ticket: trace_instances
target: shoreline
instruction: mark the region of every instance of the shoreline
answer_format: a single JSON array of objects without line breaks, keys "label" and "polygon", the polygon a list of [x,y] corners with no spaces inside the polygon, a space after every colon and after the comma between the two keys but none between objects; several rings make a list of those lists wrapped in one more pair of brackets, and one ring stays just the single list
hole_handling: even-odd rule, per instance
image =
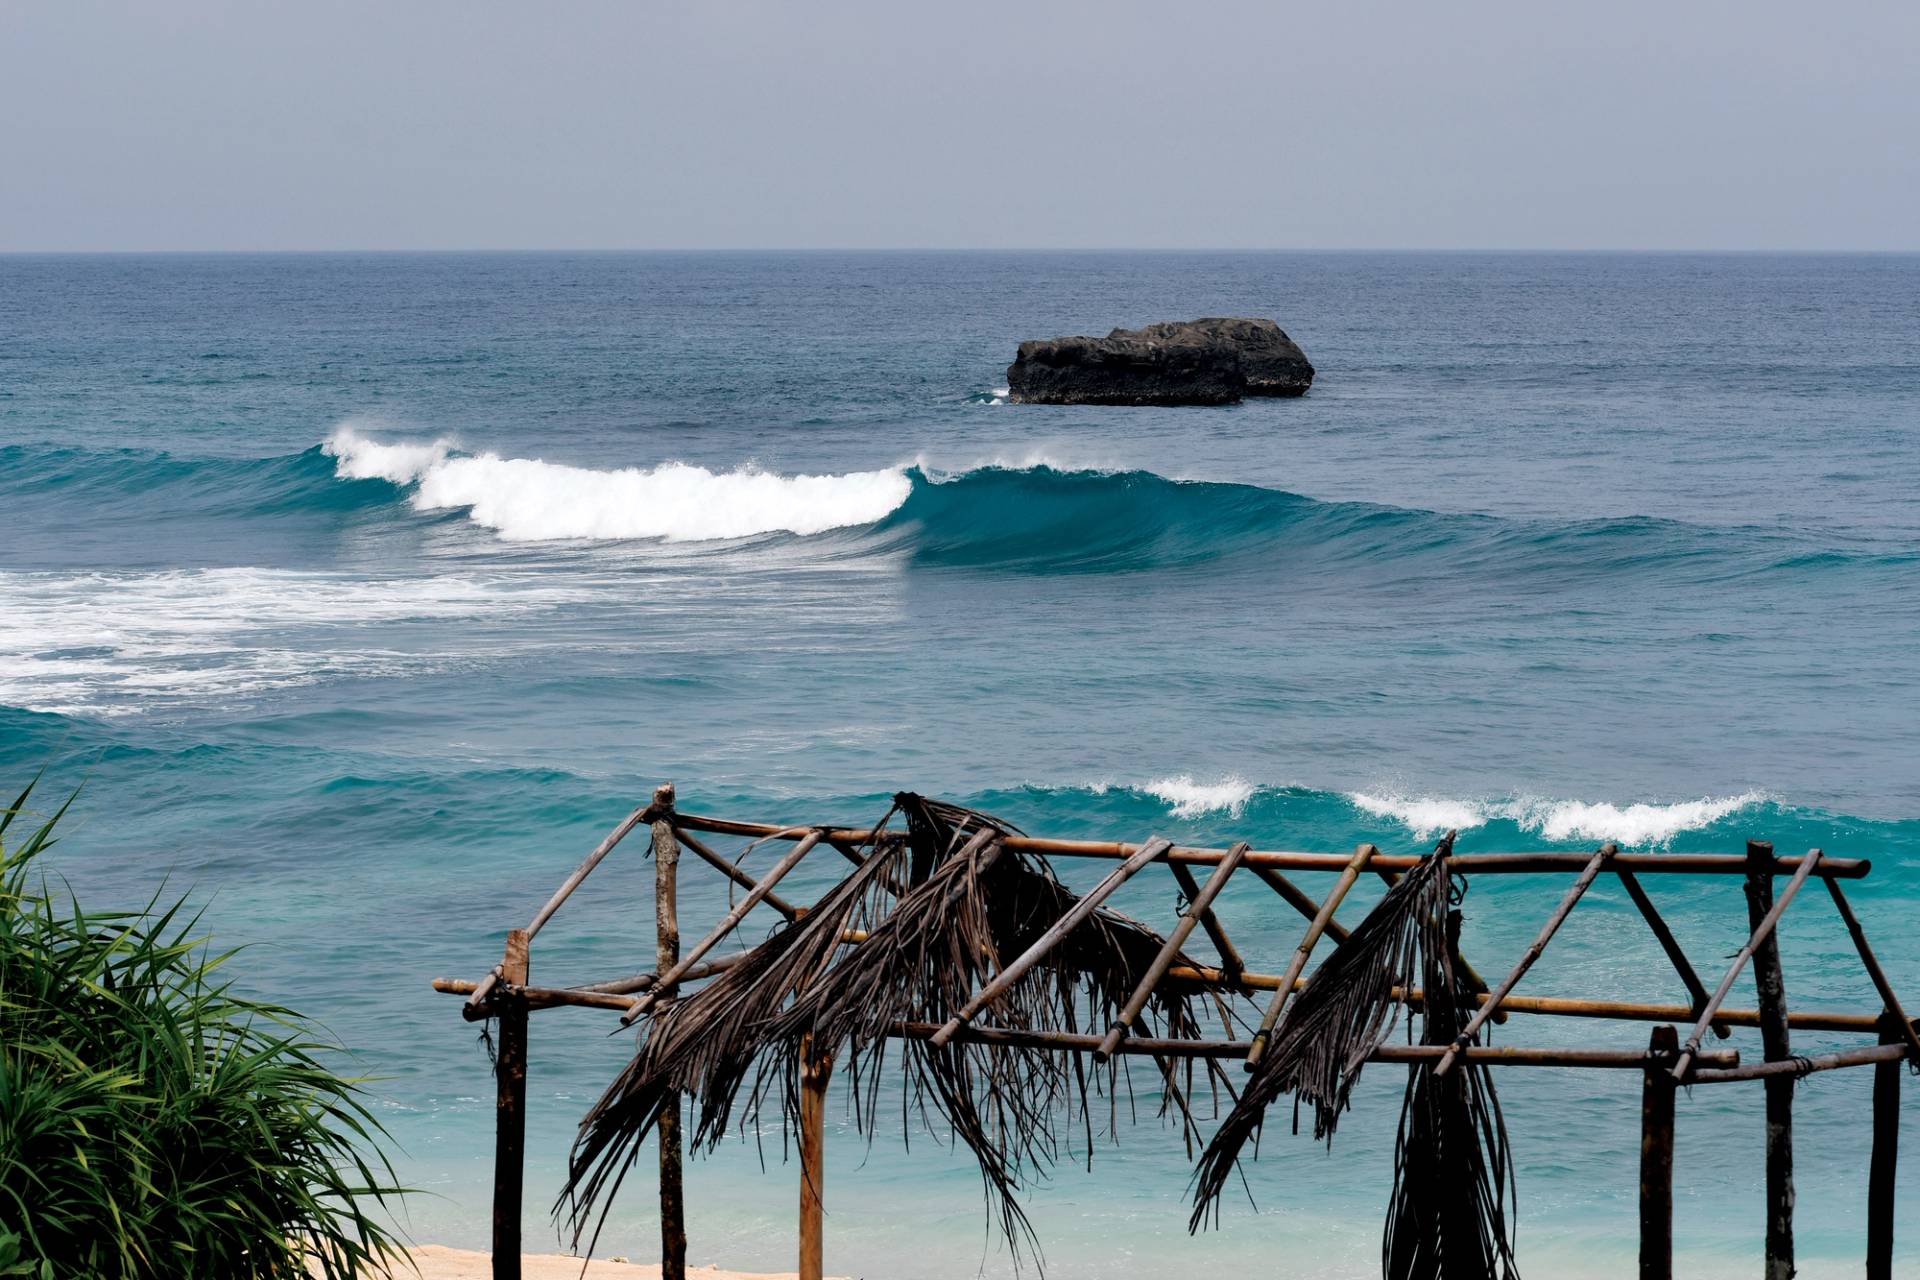
[{"label": "shoreline", "polygon": [[[522,1272],[525,1280],[594,1280],[658,1280],[662,1271],[660,1263],[634,1263],[618,1257],[585,1259],[561,1254],[522,1254]],[[406,1280],[417,1275],[420,1280],[492,1280],[492,1256],[489,1252],[428,1244],[412,1246],[407,1252],[417,1272],[398,1265],[387,1273],[388,1280]],[[687,1266],[689,1280],[797,1280],[794,1272],[771,1273],[730,1270],[713,1265]]]}]

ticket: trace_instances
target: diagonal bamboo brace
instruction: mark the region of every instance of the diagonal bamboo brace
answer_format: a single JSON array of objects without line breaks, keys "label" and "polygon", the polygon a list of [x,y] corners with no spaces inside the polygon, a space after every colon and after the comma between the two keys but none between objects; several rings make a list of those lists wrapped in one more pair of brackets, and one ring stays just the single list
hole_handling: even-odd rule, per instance
[{"label": "diagonal bamboo brace", "polygon": [[1171,932],[1114,1023],[1094,1051],[1096,1063],[1104,1063],[1113,1054],[1121,1039],[1129,1034],[1135,1021],[1197,924],[1210,915],[1210,907],[1250,847],[1245,841],[1234,845],[1197,893],[1190,896],[1188,909]]},{"label": "diagonal bamboo brace", "polygon": [[1296,950],[1255,1034],[1245,1061],[1246,1070],[1252,1071],[1260,1060],[1298,979],[1319,939],[1330,923],[1336,910],[1378,849],[1373,844],[1360,844],[1326,898],[1321,904]]},{"label": "diagonal bamboo brace", "polygon": [[969,1000],[967,1004],[930,1038],[936,1047],[944,1047],[955,1033],[985,1007],[1003,994],[1054,947],[1094,913],[1102,902],[1136,873],[1171,848],[1171,842],[1156,836],[1149,840],[1082,898],[1023,954],[1006,967]]},{"label": "diagonal bamboo brace", "polygon": [[767,872],[717,926],[666,973],[662,974],[655,986],[636,1000],[621,1017],[622,1026],[627,1026],[651,1009],[662,994],[670,993],[686,972],[738,926],[749,912],[824,837],[824,832],[817,829],[808,832]]},{"label": "diagonal bamboo brace", "polygon": [[1920,1066],[1920,1039],[1879,963],[1851,906],[1836,882],[1828,878],[1826,882],[1836,907],[1846,926],[1864,966],[1883,1002],[1886,1013],[1902,1035],[1912,1062]]},{"label": "diagonal bamboo brace", "polygon": [[1447,1075],[1460,1054],[1471,1044],[1486,1022],[1497,1011],[1500,1004],[1543,953],[1546,946],[1583,895],[1618,850],[1616,844],[1608,843],[1601,846],[1577,878],[1512,971],[1475,1011],[1467,1023],[1433,1068],[1435,1077]]},{"label": "diagonal bamboo brace", "polygon": [[[676,828],[675,835],[679,842],[740,887],[750,891],[755,885],[755,880],[732,862],[706,845],[687,831]],[[764,895],[763,901],[790,921],[797,920],[804,911],[771,892]]]},{"label": "diagonal bamboo brace", "polygon": [[[1687,990],[1692,1001],[1691,1017],[1696,1017],[1705,1006],[1709,995],[1687,956],[1637,877],[1631,870],[1615,867],[1615,874],[1649,926]],[[1732,1035],[1729,1027],[1723,1019],[1712,1022],[1713,1033],[1722,1040]]]},{"label": "diagonal bamboo brace", "polygon": [[[1196,913],[1210,940],[1221,958],[1221,970],[1231,976],[1244,972],[1246,966],[1244,960],[1226,933],[1213,910],[1209,907]],[[1201,892],[1201,886],[1196,880],[1191,869],[1182,863],[1170,862],[1169,866],[1182,892],[1189,904],[1196,902]],[[1232,860],[1237,867],[1244,856],[1243,852]],[[1241,842],[1233,848],[1245,847],[1250,852],[1250,847]]]},{"label": "diagonal bamboo brace", "polygon": [[1785,909],[1819,863],[1822,855],[1820,849],[1811,849],[1800,861],[1798,868],[1770,909],[1754,929],[1748,941],[1735,956],[1722,980],[1702,1011],[1683,1046],[1671,1073],[1676,1081],[1685,1083],[1715,1013],[1730,991],[1733,984],[1763,940],[1772,932]]}]

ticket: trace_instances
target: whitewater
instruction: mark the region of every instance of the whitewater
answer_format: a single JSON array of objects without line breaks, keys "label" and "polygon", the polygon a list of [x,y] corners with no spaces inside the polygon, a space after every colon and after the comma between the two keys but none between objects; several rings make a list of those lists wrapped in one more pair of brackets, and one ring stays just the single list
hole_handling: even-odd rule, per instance
[{"label": "whitewater", "polygon": [[[404,255],[1,259],[0,397],[0,781],[78,795],[57,867],[85,900],[122,905],[186,891],[261,994],[307,1009],[354,1049],[401,1150],[417,1238],[484,1245],[491,1105],[484,1050],[426,980],[490,967],[503,922],[522,918],[659,781],[673,780],[688,810],[781,820],[869,821],[903,787],[982,807],[1041,835],[1323,851],[1421,851],[1452,829],[1462,850],[1740,851],[1750,839],[1874,860],[1854,902],[1903,990],[1920,987],[1903,924],[1920,906],[1920,504],[1919,260],[1825,255]],[[1136,1130],[1068,1161],[1029,1200],[1054,1278],[1261,1266],[1334,1239],[1322,1280],[1373,1276],[1398,1083],[1382,1073],[1342,1127],[1335,1156],[1274,1126],[1221,1230],[1186,1235],[1184,1141],[1154,1125],[1159,1083],[1135,1071]],[[1322,369],[1309,396],[1215,410],[1081,409],[1003,404],[1012,339],[1197,314],[1274,314]],[[1520,1174],[1522,1272],[1585,1278],[1631,1271],[1638,1083],[1581,1078],[1578,1097],[1502,1086]],[[1003,1277],[966,1163],[855,1132],[835,1095],[831,1237],[850,1274]],[[704,1257],[784,1270],[793,1184],[775,1143],[727,1142],[692,1170],[689,1229]],[[529,1116],[529,1245],[553,1243],[544,1213],[578,1117],[632,1049],[600,1025],[555,1014],[537,1028]],[[1681,1140],[1734,1158],[1687,1162],[1689,1275],[1745,1274],[1759,1142],[1742,1109],[1691,1099]],[[1598,974],[1625,999],[1686,999],[1625,892],[1603,876],[1525,984],[1558,995]],[[557,983],[632,970],[653,869],[622,846],[538,941],[534,972]],[[1858,1152],[1836,1141],[1802,1151],[1802,1276],[1856,1271]],[[1868,999],[1829,905],[1796,900],[1785,942],[1794,1002],[1848,1008]],[[1485,875],[1469,882],[1464,947],[1486,973],[1509,966],[1538,928],[1537,896]],[[1247,954],[1289,952],[1305,922],[1263,883],[1235,881],[1216,909]],[[1728,955],[1742,939],[1688,876],[1646,876],[1647,891],[1694,956]],[[1795,1106],[1809,1132],[1852,1133],[1868,1102],[1840,1071],[1807,1081]],[[643,1254],[652,1212],[644,1194],[621,1199],[603,1248]],[[729,886],[683,872],[683,929],[719,918]],[[1171,881],[1142,875],[1115,903],[1140,918],[1170,919]],[[833,879],[837,859],[793,871],[796,901]],[[1362,880],[1350,924],[1385,887]]]}]

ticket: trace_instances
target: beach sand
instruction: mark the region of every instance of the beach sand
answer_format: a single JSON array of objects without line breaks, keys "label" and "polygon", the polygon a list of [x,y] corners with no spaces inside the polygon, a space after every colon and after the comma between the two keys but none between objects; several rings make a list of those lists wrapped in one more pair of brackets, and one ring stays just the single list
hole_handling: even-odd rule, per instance
[{"label": "beach sand", "polygon": [[[491,1255],[485,1252],[422,1244],[410,1250],[421,1280],[492,1280]],[[523,1275],[526,1280],[580,1280],[583,1260],[575,1256],[523,1254]],[[657,1280],[661,1271],[659,1263],[636,1264],[595,1259],[589,1262],[584,1273],[588,1280]],[[689,1280],[794,1280],[794,1273],[752,1273],[689,1265],[687,1269]],[[402,1267],[391,1271],[392,1280],[404,1280],[413,1274]]]}]

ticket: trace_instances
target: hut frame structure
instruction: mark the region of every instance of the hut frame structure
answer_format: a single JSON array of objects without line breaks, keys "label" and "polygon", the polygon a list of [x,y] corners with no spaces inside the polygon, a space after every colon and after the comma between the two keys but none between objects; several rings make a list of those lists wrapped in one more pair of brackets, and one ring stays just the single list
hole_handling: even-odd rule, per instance
[{"label": "hut frame structure", "polygon": [[[1373,1044],[1366,1060],[1407,1064],[1442,1078],[1459,1068],[1624,1070],[1642,1076],[1639,1275],[1650,1280],[1671,1277],[1675,1125],[1681,1088],[1758,1082],[1763,1092],[1767,1157],[1765,1276],[1785,1280],[1793,1274],[1792,1097],[1798,1077],[1860,1066],[1874,1069],[1865,1251],[1868,1280],[1891,1280],[1902,1068],[1920,1069],[1920,1033],[1899,1000],[1841,886],[1869,875],[1870,862],[1813,851],[1783,858],[1765,841],[1749,841],[1744,853],[1625,853],[1608,843],[1592,851],[1454,853],[1452,832],[1431,852],[1400,855],[1363,843],[1352,854],[1183,846],[1156,837],[1137,843],[1031,837],[983,816],[967,848],[995,846],[1035,859],[1097,859],[1113,864],[1108,876],[1085,894],[1066,893],[1059,913],[1017,958],[1003,958],[944,1021],[898,1021],[884,1035],[937,1048],[952,1044],[1014,1046],[1105,1062],[1117,1055],[1146,1055],[1161,1064],[1243,1062],[1252,1073],[1314,979],[1305,971],[1323,940],[1335,954],[1353,934],[1335,914],[1350,888],[1364,874],[1393,883],[1438,856],[1457,874],[1542,876],[1565,881],[1565,889],[1517,964],[1490,983],[1454,950],[1472,1015],[1449,1043]],[[774,824],[681,813],[670,782],[616,825],[522,928],[509,929],[502,962],[478,980],[434,978],[434,990],[463,997],[464,1018],[495,1021],[496,1155],[494,1176],[493,1273],[497,1280],[519,1280],[529,1014],[563,1006],[598,1009],[630,1022],[664,1017],[679,1000],[752,957],[754,950],[718,950],[753,911],[775,912],[789,928],[821,905],[790,902],[776,890],[788,871],[819,849],[847,858],[851,883],[894,833],[884,827]],[[1118,887],[1154,866],[1172,875],[1184,902],[1178,919],[1142,972],[1105,1032],[995,1025],[994,1012],[1042,960],[1058,965],[1063,942],[1108,910],[1102,904]],[[656,946],[652,970],[564,988],[533,983],[529,945],[583,881],[631,832],[647,827],[655,870]],[[1515,992],[1588,888],[1604,876],[1619,882],[1656,939],[1689,1000],[1674,1005]],[[1816,879],[1830,898],[1880,1003],[1862,1011],[1788,1008],[1777,931],[1794,900]],[[1667,925],[1641,879],[1668,875],[1734,877],[1745,890],[1748,939],[1709,988]],[[832,1061],[808,1052],[803,1038],[786,1105],[796,1107],[800,1173],[797,1269],[802,1280],[823,1276],[824,1115]],[[1210,907],[1228,883],[1251,880],[1283,899],[1305,922],[1301,940],[1282,965],[1257,967],[1245,959]],[[1146,1035],[1135,1024],[1154,995],[1173,987],[1211,997],[1242,996],[1267,1005],[1252,1036]],[[1485,1025],[1517,1016],[1653,1025],[1645,1047],[1481,1044]],[[657,1122],[663,1278],[685,1275],[680,1098],[674,1095]],[[745,891],[722,919],[682,953],[677,874],[684,851]],[[727,836],[784,849],[771,868],[755,877],[707,843]],[[1794,1030],[1855,1033],[1873,1042],[1808,1057],[1790,1052]],[[1756,1063],[1716,1044],[1735,1026],[1760,1028],[1764,1056]],[[1220,962],[1200,964],[1180,949],[1194,931],[1204,930]],[[1753,969],[1758,1007],[1731,1007],[1726,1002],[1738,978]],[[1333,885],[1318,898],[1290,877],[1330,873]],[[870,934],[853,930],[836,937],[838,957],[856,953]],[[1391,995],[1408,1010],[1422,1008],[1427,995],[1410,984]],[[876,882],[897,898],[903,887],[881,871]]]}]

